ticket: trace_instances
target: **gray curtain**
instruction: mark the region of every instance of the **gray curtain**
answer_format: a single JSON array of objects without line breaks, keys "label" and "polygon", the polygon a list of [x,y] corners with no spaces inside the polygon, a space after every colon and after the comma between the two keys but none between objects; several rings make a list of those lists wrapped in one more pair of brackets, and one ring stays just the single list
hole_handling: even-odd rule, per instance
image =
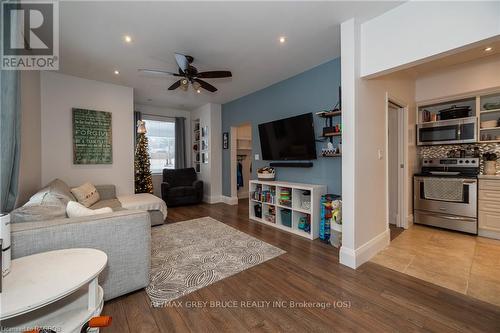
[{"label": "gray curtain", "polygon": [[134,134],[134,150],[135,152],[135,147],[137,143],[137,121],[142,120],[142,113],[139,111],[134,111],[134,122],[133,126]]},{"label": "gray curtain", "polygon": [[186,168],[186,153],[185,130],[185,117],[176,117],[175,120],[175,169]]},{"label": "gray curtain", "polygon": [[0,141],[1,151],[0,174],[0,211],[6,213],[13,211],[18,193],[18,184],[20,151],[20,75],[19,71],[13,70],[0,71],[0,88],[1,92],[0,105]]}]

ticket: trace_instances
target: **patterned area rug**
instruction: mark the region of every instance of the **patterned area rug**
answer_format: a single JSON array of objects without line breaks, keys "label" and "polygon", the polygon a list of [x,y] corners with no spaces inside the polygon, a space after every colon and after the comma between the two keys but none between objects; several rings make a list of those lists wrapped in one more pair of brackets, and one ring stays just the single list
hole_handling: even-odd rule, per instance
[{"label": "patterned area rug", "polygon": [[273,258],[285,253],[285,251],[250,236],[209,217],[197,219],[152,228],[152,269],[149,286],[145,289],[154,307],[160,307],[173,300]]}]

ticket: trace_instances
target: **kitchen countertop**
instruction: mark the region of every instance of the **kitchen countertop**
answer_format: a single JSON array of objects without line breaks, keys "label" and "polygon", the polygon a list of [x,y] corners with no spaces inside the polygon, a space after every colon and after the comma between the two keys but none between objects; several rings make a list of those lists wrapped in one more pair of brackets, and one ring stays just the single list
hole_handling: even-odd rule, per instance
[{"label": "kitchen countertop", "polygon": [[500,180],[500,174],[496,174],[498,175],[478,175],[478,178],[481,179],[487,179],[496,180]]}]

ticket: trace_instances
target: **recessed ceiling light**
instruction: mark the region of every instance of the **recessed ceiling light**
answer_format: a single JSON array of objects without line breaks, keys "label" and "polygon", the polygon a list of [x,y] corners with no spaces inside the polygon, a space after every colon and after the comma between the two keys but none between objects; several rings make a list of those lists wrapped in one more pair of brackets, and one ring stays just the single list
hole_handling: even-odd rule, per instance
[{"label": "recessed ceiling light", "polygon": [[281,43],[285,43],[286,39],[284,36],[282,36],[279,38],[279,42]]},{"label": "recessed ceiling light", "polygon": [[114,74],[117,75],[119,75],[119,71],[118,70],[114,70]]},{"label": "recessed ceiling light", "polygon": [[197,89],[196,91],[198,94],[201,93],[201,89]]},{"label": "recessed ceiling light", "polygon": [[489,52],[493,50],[493,48],[491,47],[487,47],[483,50],[486,52]]},{"label": "recessed ceiling light", "polygon": [[131,43],[132,41],[132,40],[131,36],[127,35],[124,36],[124,41],[128,43]]}]

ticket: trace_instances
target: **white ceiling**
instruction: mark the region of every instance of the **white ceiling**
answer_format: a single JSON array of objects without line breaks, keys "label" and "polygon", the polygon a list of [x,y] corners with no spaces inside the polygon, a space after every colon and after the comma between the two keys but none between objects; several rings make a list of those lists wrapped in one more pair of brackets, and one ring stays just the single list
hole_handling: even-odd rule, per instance
[{"label": "white ceiling", "polygon": [[[400,4],[399,2],[169,2],[141,2],[112,1],[108,2],[60,2],[60,66],[61,72],[80,77],[134,87],[136,103],[147,104],[189,110],[208,102],[225,103],[275,83],[339,56],[340,52],[340,23],[352,17],[365,20],[378,15]],[[194,65],[200,70],[231,70],[234,78],[206,80],[220,89],[215,94],[204,91],[199,95],[190,89],[186,92],[180,90],[168,91],[167,87],[176,81],[174,77],[138,73],[137,68],[149,68],[176,71],[174,51],[194,56]],[[129,45],[122,40],[125,34],[132,36],[133,42]],[[287,37],[286,44],[280,44],[278,40],[282,35]],[[119,70],[119,75],[112,74],[115,69]]]}]

